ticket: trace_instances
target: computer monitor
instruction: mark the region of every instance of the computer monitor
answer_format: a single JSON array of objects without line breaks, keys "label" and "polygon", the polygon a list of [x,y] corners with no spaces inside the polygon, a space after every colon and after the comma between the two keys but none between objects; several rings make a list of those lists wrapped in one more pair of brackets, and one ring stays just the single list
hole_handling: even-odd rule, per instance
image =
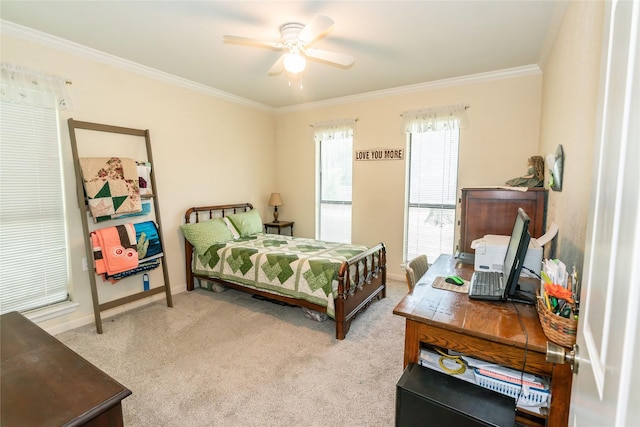
[{"label": "computer monitor", "polygon": [[530,239],[529,228],[530,219],[522,208],[518,208],[517,214],[505,256],[502,274],[503,280],[507,277],[506,287],[507,291],[506,295],[508,300],[531,303],[530,298],[524,298],[518,295],[518,282],[521,270],[523,265]]}]

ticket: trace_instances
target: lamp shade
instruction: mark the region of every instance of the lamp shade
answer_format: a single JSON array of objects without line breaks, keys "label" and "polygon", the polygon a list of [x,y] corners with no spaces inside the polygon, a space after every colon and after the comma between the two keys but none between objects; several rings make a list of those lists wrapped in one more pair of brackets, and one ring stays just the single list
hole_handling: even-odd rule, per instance
[{"label": "lamp shade", "polygon": [[281,193],[271,193],[270,197],[269,202],[268,201],[269,206],[273,206],[277,207],[278,206],[282,206],[283,204],[280,194]]},{"label": "lamp shade", "polygon": [[287,53],[284,58],[284,67],[289,73],[293,74],[297,74],[301,72],[305,69],[306,63],[305,58],[298,53]]}]

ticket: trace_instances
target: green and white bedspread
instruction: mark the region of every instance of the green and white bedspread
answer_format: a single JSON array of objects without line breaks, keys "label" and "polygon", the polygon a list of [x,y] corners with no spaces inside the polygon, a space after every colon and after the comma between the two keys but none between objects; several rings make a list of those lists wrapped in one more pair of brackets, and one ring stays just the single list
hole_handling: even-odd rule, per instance
[{"label": "green and white bedspread", "polygon": [[298,299],[302,299],[327,308],[327,314],[335,319],[334,299],[337,293],[337,273],[343,262],[368,250],[367,246],[322,241],[288,236],[261,233],[252,236],[210,246],[203,255],[193,256],[193,273],[203,275],[241,284],[245,286]]}]

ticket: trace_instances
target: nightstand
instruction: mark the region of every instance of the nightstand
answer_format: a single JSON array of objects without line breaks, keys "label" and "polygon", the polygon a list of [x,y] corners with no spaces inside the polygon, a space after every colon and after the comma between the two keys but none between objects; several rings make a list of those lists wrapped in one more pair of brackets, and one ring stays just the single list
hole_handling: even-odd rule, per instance
[{"label": "nightstand", "polygon": [[277,228],[278,234],[282,234],[281,229],[289,227],[290,229],[290,236],[293,236],[293,228],[294,222],[292,221],[282,221],[282,220],[278,222],[272,222],[264,223],[265,233],[266,233],[270,232],[268,230],[272,228]]}]

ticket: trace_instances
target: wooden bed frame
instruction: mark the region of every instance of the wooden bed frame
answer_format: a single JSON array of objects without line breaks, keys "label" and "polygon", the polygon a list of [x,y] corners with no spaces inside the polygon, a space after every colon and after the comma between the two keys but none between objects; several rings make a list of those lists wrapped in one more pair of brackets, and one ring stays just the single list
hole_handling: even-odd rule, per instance
[{"label": "wooden bed frame", "polygon": [[[384,244],[380,243],[367,251],[343,263],[338,271],[338,288],[335,303],[336,338],[340,340],[344,339],[350,327],[351,322],[358,314],[369,306],[374,299],[381,299],[386,297],[386,250]],[[193,247],[185,238],[186,287],[191,292],[194,288],[194,279],[220,283],[226,286],[292,305],[303,307],[323,313],[327,312],[326,307],[315,304],[309,302],[246,287],[240,284],[206,276],[194,274],[192,268]],[[185,223],[196,223],[200,221],[248,211],[254,207],[249,203],[196,207],[189,208],[185,214]],[[349,267],[361,262],[363,266],[363,274],[358,268],[353,284],[348,273]]]}]

